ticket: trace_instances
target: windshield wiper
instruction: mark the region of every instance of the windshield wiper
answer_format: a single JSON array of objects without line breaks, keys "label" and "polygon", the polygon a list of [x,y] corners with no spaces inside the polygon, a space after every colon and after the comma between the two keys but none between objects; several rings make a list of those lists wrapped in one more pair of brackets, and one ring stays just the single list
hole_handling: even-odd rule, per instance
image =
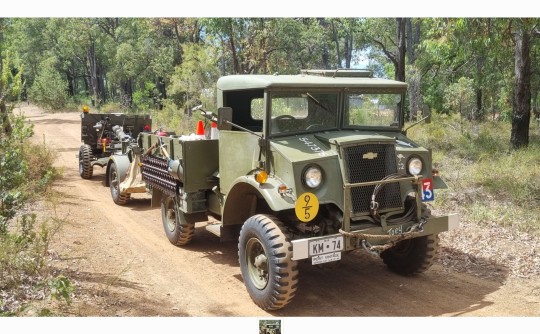
[{"label": "windshield wiper", "polygon": [[319,106],[325,110],[325,111],[330,112],[326,107],[310,94],[311,93],[306,92],[306,95],[312,100]]}]

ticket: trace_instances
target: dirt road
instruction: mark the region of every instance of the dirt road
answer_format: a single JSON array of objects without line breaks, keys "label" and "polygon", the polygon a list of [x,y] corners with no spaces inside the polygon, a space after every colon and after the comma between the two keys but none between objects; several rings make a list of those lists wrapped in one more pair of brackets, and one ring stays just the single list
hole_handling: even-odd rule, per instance
[{"label": "dirt road", "polygon": [[63,177],[53,188],[60,194],[55,209],[57,217],[67,220],[53,248],[55,256],[54,265],[60,270],[66,271],[78,286],[72,307],[63,309],[66,316],[175,316],[214,317],[383,317],[510,316],[540,316],[540,280],[536,278],[522,279],[501,275],[485,279],[481,267],[467,273],[457,271],[439,262],[424,274],[414,277],[401,277],[389,271],[381,260],[363,252],[349,254],[334,268],[323,269],[306,264],[300,264],[300,285],[295,298],[286,308],[275,312],[265,312],[252,303],[242,281],[237,258],[237,245],[233,243],[221,243],[201,225],[197,227],[194,239],[187,247],[181,248],[170,245],[163,231],[159,209],[150,207],[149,195],[134,195],[130,203],[123,207],[115,205],[111,198],[109,188],[103,185],[104,170],[96,166],[92,180],[84,180],[79,177],[77,156],[80,145],[80,114],[76,113],[47,114],[32,106],[25,106],[23,110],[29,122],[35,125],[35,138],[58,152],[57,166],[63,169]]}]

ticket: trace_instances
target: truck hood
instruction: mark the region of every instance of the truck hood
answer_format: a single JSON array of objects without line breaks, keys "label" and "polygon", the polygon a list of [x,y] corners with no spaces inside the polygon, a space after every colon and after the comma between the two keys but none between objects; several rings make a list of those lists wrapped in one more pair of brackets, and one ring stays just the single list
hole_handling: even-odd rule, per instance
[{"label": "truck hood", "polygon": [[398,149],[414,149],[419,148],[419,145],[400,133],[392,132],[361,132],[350,130],[352,131],[323,132],[325,133],[309,134],[285,137],[271,140],[271,145],[274,150],[280,152],[289,162],[297,162],[311,160],[322,159],[338,155],[338,147],[343,146],[349,146],[367,142],[374,143],[387,143],[391,142],[396,144]]},{"label": "truck hood", "polygon": [[337,156],[337,152],[335,151],[327,140],[322,140],[311,133],[306,135],[286,137],[271,140],[271,144],[272,150],[279,152],[287,160],[292,163],[310,160],[324,159]]},{"label": "truck hood", "polygon": [[356,131],[342,131],[338,132],[329,132],[313,135],[319,140],[329,146],[333,145],[344,146],[353,145],[358,143],[369,142],[389,142],[394,141],[397,146],[400,147],[417,148],[419,146],[401,133],[391,132],[366,132],[364,131],[360,133]]}]

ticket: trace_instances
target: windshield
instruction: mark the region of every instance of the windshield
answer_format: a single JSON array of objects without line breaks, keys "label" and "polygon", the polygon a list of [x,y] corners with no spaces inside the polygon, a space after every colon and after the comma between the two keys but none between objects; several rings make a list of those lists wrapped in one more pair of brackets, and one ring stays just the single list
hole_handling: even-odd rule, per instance
[{"label": "windshield", "polygon": [[270,134],[279,134],[327,130],[337,128],[337,122],[338,92],[327,93],[305,91],[303,92],[278,92],[272,94],[271,103],[271,115]]},{"label": "windshield", "polygon": [[392,127],[399,128],[400,113],[401,105],[401,94],[391,93],[352,93],[345,96],[345,108],[344,127]]}]

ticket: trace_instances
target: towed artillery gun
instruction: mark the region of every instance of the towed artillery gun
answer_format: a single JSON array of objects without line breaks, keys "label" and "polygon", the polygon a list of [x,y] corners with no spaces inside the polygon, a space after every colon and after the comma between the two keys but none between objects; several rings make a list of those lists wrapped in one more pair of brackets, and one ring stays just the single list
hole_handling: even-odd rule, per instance
[{"label": "towed artillery gun", "polygon": [[90,113],[88,107],[84,106],[81,115],[81,144],[77,158],[79,161],[79,174],[84,179],[90,179],[93,175],[93,167],[97,165],[103,168],[108,163],[110,155],[126,152],[129,144],[134,142],[140,132],[147,132],[151,131],[151,119],[149,115],[130,115],[121,113],[101,114]]},{"label": "towed artillery gun", "polygon": [[[131,190],[125,183],[130,183],[137,167],[152,197],[152,206],[160,205],[164,231],[171,243],[183,247],[192,240],[196,222],[207,223],[205,228],[225,241],[238,241],[239,264],[245,285],[253,301],[262,309],[273,310],[283,308],[293,299],[298,285],[300,260],[316,265],[338,261],[355,249],[363,249],[380,257],[391,270],[404,276],[426,271],[434,261],[438,247],[438,234],[457,227],[459,220],[457,215],[433,216],[425,203],[434,199],[434,190],[447,187],[437,172],[432,169],[431,151],[417,144],[406,136],[403,107],[407,86],[402,82],[373,78],[370,72],[355,70],[306,70],[298,75],[238,75],[221,77],[217,83],[217,114],[203,110],[204,117],[218,125],[219,139],[193,140],[184,136],[139,133],[138,146],[131,153],[111,156],[106,168],[111,192],[119,183],[122,188],[118,196],[127,196]],[[208,223],[210,216],[219,223]]]}]

